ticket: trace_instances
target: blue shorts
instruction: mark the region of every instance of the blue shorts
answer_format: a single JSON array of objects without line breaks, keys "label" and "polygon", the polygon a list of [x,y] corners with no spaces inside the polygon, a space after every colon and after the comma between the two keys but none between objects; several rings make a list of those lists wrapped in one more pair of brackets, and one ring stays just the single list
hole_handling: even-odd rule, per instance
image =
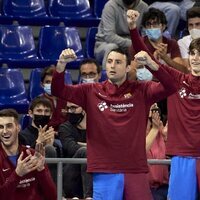
[{"label": "blue shorts", "polygon": [[124,174],[118,173],[114,174],[106,173],[94,173],[93,176],[93,200],[124,200],[122,199],[129,200],[152,200],[151,192],[149,186],[147,174],[144,173],[140,174]]},{"label": "blue shorts", "polygon": [[198,191],[197,186],[197,182],[196,163],[196,158],[176,156],[172,158],[171,165],[171,170],[169,182],[168,199],[171,200],[196,200],[197,198]]}]

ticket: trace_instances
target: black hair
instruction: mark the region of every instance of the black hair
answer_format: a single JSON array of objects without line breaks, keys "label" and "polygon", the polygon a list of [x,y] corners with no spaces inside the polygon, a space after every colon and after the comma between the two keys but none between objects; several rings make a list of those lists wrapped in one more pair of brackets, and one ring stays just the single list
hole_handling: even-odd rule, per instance
[{"label": "black hair", "polygon": [[14,117],[15,121],[18,122],[19,120],[19,115],[16,110],[9,108],[8,109],[4,109],[0,110],[0,117]]},{"label": "black hair", "polygon": [[50,65],[52,66],[45,67],[41,73],[41,82],[43,83],[44,80],[47,75],[52,76],[53,76],[54,70],[55,72],[55,65]]},{"label": "black hair", "polygon": [[161,11],[161,10],[151,7],[153,8],[151,8],[146,12],[143,14],[142,21],[142,23],[141,23],[144,28],[146,26],[146,22],[150,20],[155,20],[159,23],[164,24],[162,25],[167,25],[167,20],[165,15],[164,12]]},{"label": "black hair", "polygon": [[126,56],[126,62],[127,66],[130,65],[131,59],[130,60],[130,55],[127,48],[127,50],[126,50],[122,48],[115,48],[117,49],[113,49],[108,53],[107,57],[111,52],[116,52]]},{"label": "black hair", "polygon": [[186,13],[187,20],[191,18],[195,18],[196,17],[200,18],[200,7],[193,7],[189,9],[188,9]]},{"label": "black hair", "polygon": [[51,109],[51,111],[53,111],[52,104],[47,98],[40,96],[39,96],[35,98],[31,101],[29,108],[32,112],[34,108],[38,105],[42,105],[46,107]]},{"label": "black hair", "polygon": [[87,58],[85,59],[80,62],[79,74],[80,72],[81,74],[81,66],[87,64],[94,64],[96,66],[98,74],[102,71],[102,69],[101,65],[97,62],[98,61],[92,58]]}]

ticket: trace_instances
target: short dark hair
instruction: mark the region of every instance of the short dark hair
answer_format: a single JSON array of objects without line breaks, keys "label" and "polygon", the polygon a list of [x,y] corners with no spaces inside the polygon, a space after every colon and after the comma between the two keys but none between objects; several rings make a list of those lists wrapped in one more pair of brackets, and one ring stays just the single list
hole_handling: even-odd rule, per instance
[{"label": "short dark hair", "polygon": [[97,68],[98,75],[102,70],[102,69],[101,65],[97,62],[98,61],[92,58],[87,58],[85,59],[80,62],[80,66],[79,71],[81,74],[81,66],[87,64],[94,64]]},{"label": "short dark hair", "polygon": [[108,56],[111,52],[116,52],[126,56],[127,62],[126,61],[127,66],[130,65],[130,60],[131,62],[130,56],[127,48],[127,50],[126,50],[122,48],[117,48],[113,49],[108,53],[107,58]]},{"label": "short dark hair", "polygon": [[191,18],[199,17],[200,19],[200,7],[193,7],[189,9],[188,9],[186,13],[187,20]]},{"label": "short dark hair", "polygon": [[55,70],[55,65],[51,65],[49,66],[44,68],[41,73],[41,82],[43,83],[44,80],[47,75],[52,76],[53,76],[53,74]]},{"label": "short dark hair", "polygon": [[51,111],[53,111],[52,104],[48,99],[42,96],[39,96],[35,98],[31,101],[29,108],[29,110],[33,111],[34,108],[38,105],[42,105],[46,107],[51,109]]},{"label": "short dark hair", "polygon": [[193,52],[194,50],[198,50],[196,51],[200,52],[200,38],[196,38],[198,39],[193,39],[189,46],[189,54]]},{"label": "short dark hair", "polygon": [[161,11],[161,10],[151,7],[153,8],[151,8],[146,12],[143,14],[142,21],[142,23],[141,23],[144,28],[146,26],[146,22],[149,20],[157,20],[157,22],[163,24],[163,25],[167,25],[167,20],[165,15],[164,12]]},{"label": "short dark hair", "polygon": [[9,109],[4,109],[0,110],[0,117],[14,117],[15,121],[18,122],[19,120],[19,115],[16,110],[15,110],[11,108],[7,108]]}]

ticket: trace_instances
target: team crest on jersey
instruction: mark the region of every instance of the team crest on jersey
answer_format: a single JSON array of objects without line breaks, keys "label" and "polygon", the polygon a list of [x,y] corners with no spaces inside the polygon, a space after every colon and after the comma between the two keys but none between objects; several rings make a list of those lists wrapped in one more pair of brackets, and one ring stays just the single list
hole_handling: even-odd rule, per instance
[{"label": "team crest on jersey", "polygon": [[108,107],[106,103],[107,102],[102,101],[104,102],[101,102],[97,105],[100,111],[103,111],[107,109]]},{"label": "team crest on jersey", "polygon": [[179,91],[179,94],[181,98],[183,98],[187,96],[186,89],[185,88],[181,88]]},{"label": "team crest on jersey", "polygon": [[127,99],[133,96],[132,95],[131,93],[126,93],[128,94],[124,94],[124,97]]}]

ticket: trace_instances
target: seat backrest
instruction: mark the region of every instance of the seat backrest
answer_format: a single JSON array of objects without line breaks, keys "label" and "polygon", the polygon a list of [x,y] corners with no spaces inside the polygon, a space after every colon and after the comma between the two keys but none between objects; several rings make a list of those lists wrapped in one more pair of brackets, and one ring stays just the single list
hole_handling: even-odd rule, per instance
[{"label": "seat backrest", "polygon": [[27,100],[26,90],[25,88],[24,79],[21,71],[19,70],[21,69],[16,69],[0,68],[0,104],[9,104],[10,102],[13,104],[22,101]]},{"label": "seat backrest", "polygon": [[73,18],[83,18],[90,17],[92,14],[90,7],[89,0],[50,0],[48,8],[49,12],[50,15],[56,17]]},{"label": "seat backrest", "polygon": [[1,25],[0,28],[0,58],[3,59],[33,59],[37,58],[34,40],[31,28],[27,26],[7,25]]},{"label": "seat backrest", "polygon": [[105,5],[108,1],[109,0],[94,0],[94,15],[97,17],[101,18],[102,11]]},{"label": "seat backrest", "polygon": [[47,16],[45,8],[44,0],[4,0],[2,4],[3,8],[3,12],[5,16],[23,17],[43,17]]},{"label": "seat backrest", "polygon": [[78,58],[82,59],[84,57],[83,55],[82,46],[78,32],[76,28],[70,27],[48,26],[46,26],[41,28],[39,38],[39,55],[42,59],[57,60],[58,60],[61,51],[67,48],[72,48],[75,52]]},{"label": "seat backrest", "polygon": [[96,27],[92,27],[88,29],[86,37],[86,48],[85,46],[86,50],[85,48],[86,52],[86,57],[89,58],[95,58],[94,54],[95,38],[96,34],[98,30],[98,28]]},{"label": "seat backrest", "polygon": [[[40,68],[34,68],[36,69],[32,69],[30,76],[29,83],[28,92],[28,96],[29,100],[31,100],[40,95],[43,93],[44,93],[43,87],[41,85],[41,75],[42,69]],[[72,84],[72,79],[71,74],[70,72],[66,70],[65,73],[65,83],[68,84]]]}]

